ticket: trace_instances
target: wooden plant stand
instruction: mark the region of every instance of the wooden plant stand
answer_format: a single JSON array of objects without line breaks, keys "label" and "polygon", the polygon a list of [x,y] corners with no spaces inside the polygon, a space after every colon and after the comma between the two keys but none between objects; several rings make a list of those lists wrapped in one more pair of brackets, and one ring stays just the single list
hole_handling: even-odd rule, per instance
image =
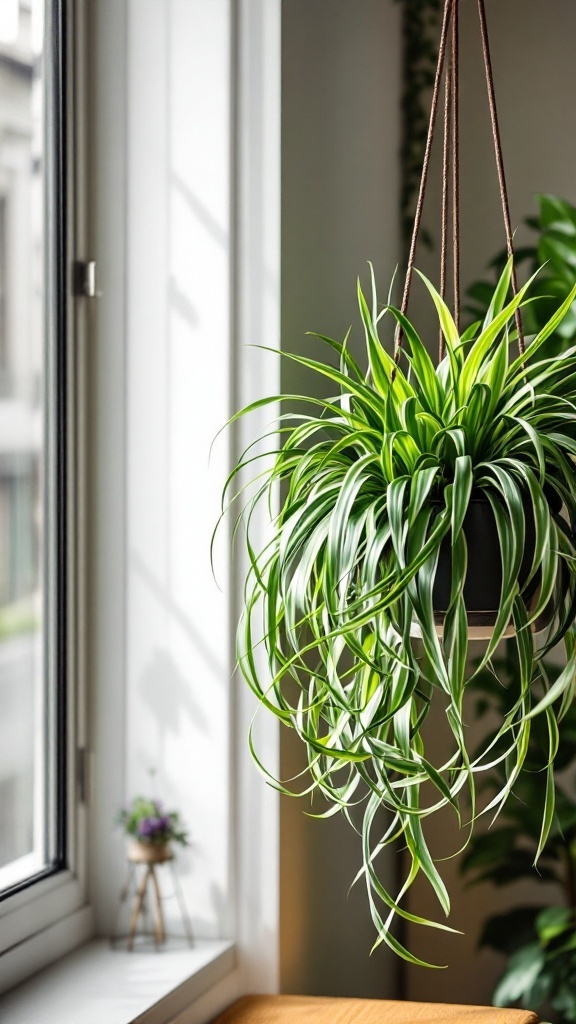
[{"label": "wooden plant stand", "polygon": [[[146,910],[148,905],[152,908],[153,922],[153,939],[157,950],[166,941],[166,932],[162,904],[162,898],[156,868],[167,863],[171,869],[174,892],[177,898],[188,943],[193,946],[193,934],[179,879],[173,865],[174,855],[168,844],[162,845],[147,844],[134,841],[130,845],[127,857],[128,863],[128,875],[120,897],[119,917],[123,906],[131,893],[136,880],[136,890],[130,915],[126,949],[133,951],[140,918],[144,918],[144,929]],[[116,944],[119,938],[116,926],[111,943]]]}]

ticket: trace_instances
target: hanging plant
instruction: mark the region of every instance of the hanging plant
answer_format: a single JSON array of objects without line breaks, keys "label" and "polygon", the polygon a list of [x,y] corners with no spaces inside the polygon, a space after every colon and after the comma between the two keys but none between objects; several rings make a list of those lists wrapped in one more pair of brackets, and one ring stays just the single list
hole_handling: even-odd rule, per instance
[{"label": "hanging plant", "polygon": [[[571,527],[576,518],[576,445],[571,428],[576,412],[576,346],[551,361],[542,347],[568,314],[576,295],[576,285],[534,336],[524,339],[521,311],[529,305],[532,279],[519,290],[514,270],[512,240],[483,1],[478,0],[488,94],[509,257],[482,320],[461,334],[459,327],[458,106],[458,0],[445,0],[430,120],[401,307],[378,304],[373,274],[370,306],[358,284],[358,304],[366,340],[366,362],[359,367],[345,343],[322,336],[340,363],[281,353],[324,379],[337,394],[326,399],[289,395],[264,398],[236,414],[234,420],[270,403],[290,403],[281,416],[282,447],[265,457],[252,444],[238,462],[225,488],[225,507],[246,493],[233,488],[252,466],[261,468],[239,519],[250,563],[238,640],[238,665],[262,706],[299,735],[306,751],[309,782],[299,795],[318,793],[325,801],[318,814],[344,813],[361,832],[362,870],[377,937],[408,961],[424,965],[391,930],[395,918],[450,931],[449,925],[409,913],[403,899],[419,873],[426,877],[445,916],[450,910],[449,895],[427,838],[427,819],[450,807],[468,842],[479,814],[500,812],[524,767],[534,718],[545,721],[548,746],[537,860],[547,841],[555,813],[554,764],[561,724],[576,689],[576,546]],[[438,365],[406,314],[445,57],[448,48],[451,60],[445,77],[441,270],[440,293],[423,277],[437,313],[440,337]],[[480,750],[467,746],[466,707],[485,668],[497,674],[494,656],[504,636],[515,645],[520,669],[518,691],[509,691],[499,725]],[[388,890],[380,875],[378,857],[391,844],[407,850],[407,870],[399,892]],[[439,763],[433,763],[426,737],[428,712],[439,703],[446,721],[447,749]],[[454,317],[445,300],[449,179],[453,195]],[[477,779],[498,763],[504,781],[485,807],[477,805]],[[273,508],[278,494],[282,503],[263,546],[254,514],[263,502]],[[564,642],[567,666],[551,683],[543,660],[551,646]],[[467,646],[475,634],[486,640],[482,657],[471,666]],[[390,355],[379,333],[386,322],[395,325],[394,351]],[[287,786],[267,776],[283,793]]]},{"label": "hanging plant", "polygon": [[[407,913],[400,899],[421,871],[448,915],[450,898],[425,838],[426,819],[450,806],[460,823],[503,807],[524,764],[534,717],[545,716],[550,746],[538,854],[545,844],[554,815],[553,766],[561,720],[573,698],[576,674],[576,634],[572,625],[576,603],[576,550],[569,524],[576,515],[576,443],[564,430],[576,413],[576,347],[557,360],[539,359],[540,348],[571,307],[576,287],[521,357],[511,358],[510,335],[515,311],[527,301],[528,285],[507,302],[512,267],[509,261],[495,292],[485,322],[460,337],[446,305],[427,279],[447,351],[436,368],[411,322],[390,304],[379,311],[374,290],[371,309],[358,288],[359,308],[366,336],[367,371],[359,367],[344,344],[324,339],[340,356],[339,370],[326,362],[284,353],[338,387],[338,397],[311,402],[310,396],[283,396],[292,403],[302,401],[306,411],[284,415],[284,442],[243,513],[250,564],[238,652],[239,666],[262,705],[301,737],[307,753],[310,782],[306,792],[319,791],[335,811],[350,814],[362,802],[363,873],[378,937],[411,962],[420,963],[390,932],[393,916],[441,928],[448,927]],[[464,702],[512,625],[521,671],[519,694],[511,694],[496,734],[481,753],[467,749]],[[499,591],[492,632],[479,665],[468,667],[467,587],[476,585],[467,568],[476,553],[470,546],[469,527],[479,503],[486,513],[483,557],[499,564]],[[386,846],[399,841],[408,847],[410,866],[401,894],[388,892],[377,872],[377,857]],[[440,765],[426,755],[425,724],[432,702],[442,702],[453,747]],[[286,493],[270,539],[261,551],[250,526],[255,508],[281,488]],[[385,317],[393,317],[404,329],[408,372],[396,366],[378,335]],[[504,773],[502,787],[485,808],[476,811],[476,779],[497,761]],[[567,666],[551,686],[541,659],[561,639],[566,644]],[[435,607],[439,568],[449,551],[448,600]],[[390,812],[385,833],[376,831],[380,808]],[[541,616],[549,623],[538,645],[533,630]],[[259,670],[257,652],[266,648],[267,671]],[[252,461],[250,450],[239,463],[231,480]]]}]

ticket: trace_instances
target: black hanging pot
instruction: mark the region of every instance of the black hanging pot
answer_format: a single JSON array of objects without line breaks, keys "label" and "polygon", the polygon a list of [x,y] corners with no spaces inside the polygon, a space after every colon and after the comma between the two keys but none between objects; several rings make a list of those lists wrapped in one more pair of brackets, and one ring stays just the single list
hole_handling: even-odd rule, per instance
[{"label": "black hanging pot", "polygon": [[[502,573],[500,544],[495,517],[491,504],[486,498],[471,498],[463,523],[468,555],[467,571],[463,594],[466,607],[469,631],[472,638],[484,639],[489,637],[496,622],[501,599]],[[452,562],[451,541],[448,535],[441,544],[433,593],[435,620],[440,633],[450,599]],[[519,581],[524,602],[529,610],[537,596],[540,582],[538,571],[525,588],[533,562],[535,549],[535,525],[531,506],[525,505],[525,531],[524,550],[519,576]],[[537,621],[536,628],[541,629],[550,622],[553,614],[553,603]],[[512,622],[505,635],[512,635],[514,631]]]}]

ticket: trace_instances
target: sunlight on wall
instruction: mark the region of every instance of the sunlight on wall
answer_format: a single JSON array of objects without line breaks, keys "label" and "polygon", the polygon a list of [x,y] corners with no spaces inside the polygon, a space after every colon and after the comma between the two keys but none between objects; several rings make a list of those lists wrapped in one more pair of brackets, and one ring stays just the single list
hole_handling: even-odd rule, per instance
[{"label": "sunlight on wall", "polygon": [[[162,4],[149,0],[138,0],[130,6],[129,36],[128,233],[129,266],[127,326],[127,428],[128,434],[127,553],[128,795],[152,791],[180,811],[190,831],[192,846],[178,854],[177,864],[197,935],[209,937],[226,934],[229,892],[228,853],[230,626],[225,595],[214,585],[209,557],[211,531],[218,516],[220,490],[227,471],[227,443],[217,445],[209,466],[210,442],[229,417],[230,317],[230,168],[229,0],[183,0]],[[227,591],[226,568],[219,566],[219,585]]]}]

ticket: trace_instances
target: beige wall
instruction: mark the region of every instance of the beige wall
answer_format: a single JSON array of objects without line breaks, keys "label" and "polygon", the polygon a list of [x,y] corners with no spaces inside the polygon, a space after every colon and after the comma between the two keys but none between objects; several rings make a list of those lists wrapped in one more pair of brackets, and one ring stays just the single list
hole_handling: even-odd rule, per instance
[{"label": "beige wall", "polygon": [[[308,352],[315,343],[304,334],[314,329],[341,339],[352,322],[357,323],[355,291],[357,274],[366,275],[366,261],[372,259],[386,288],[399,252],[397,201],[399,182],[397,159],[399,132],[399,8],[381,0],[289,0],[283,6],[282,255],[282,336],[285,349]],[[281,979],[282,991],[385,996],[394,992],[396,964],[382,949],[369,958],[374,932],[361,884],[347,897],[348,888],[361,862],[360,840],[343,819],[319,821],[304,816],[305,802],[281,798]],[[290,778],[299,762],[298,743],[282,729],[282,777]],[[302,381],[292,365],[285,361],[282,385],[287,392],[315,385]],[[357,329],[354,342],[362,344]]]}]

